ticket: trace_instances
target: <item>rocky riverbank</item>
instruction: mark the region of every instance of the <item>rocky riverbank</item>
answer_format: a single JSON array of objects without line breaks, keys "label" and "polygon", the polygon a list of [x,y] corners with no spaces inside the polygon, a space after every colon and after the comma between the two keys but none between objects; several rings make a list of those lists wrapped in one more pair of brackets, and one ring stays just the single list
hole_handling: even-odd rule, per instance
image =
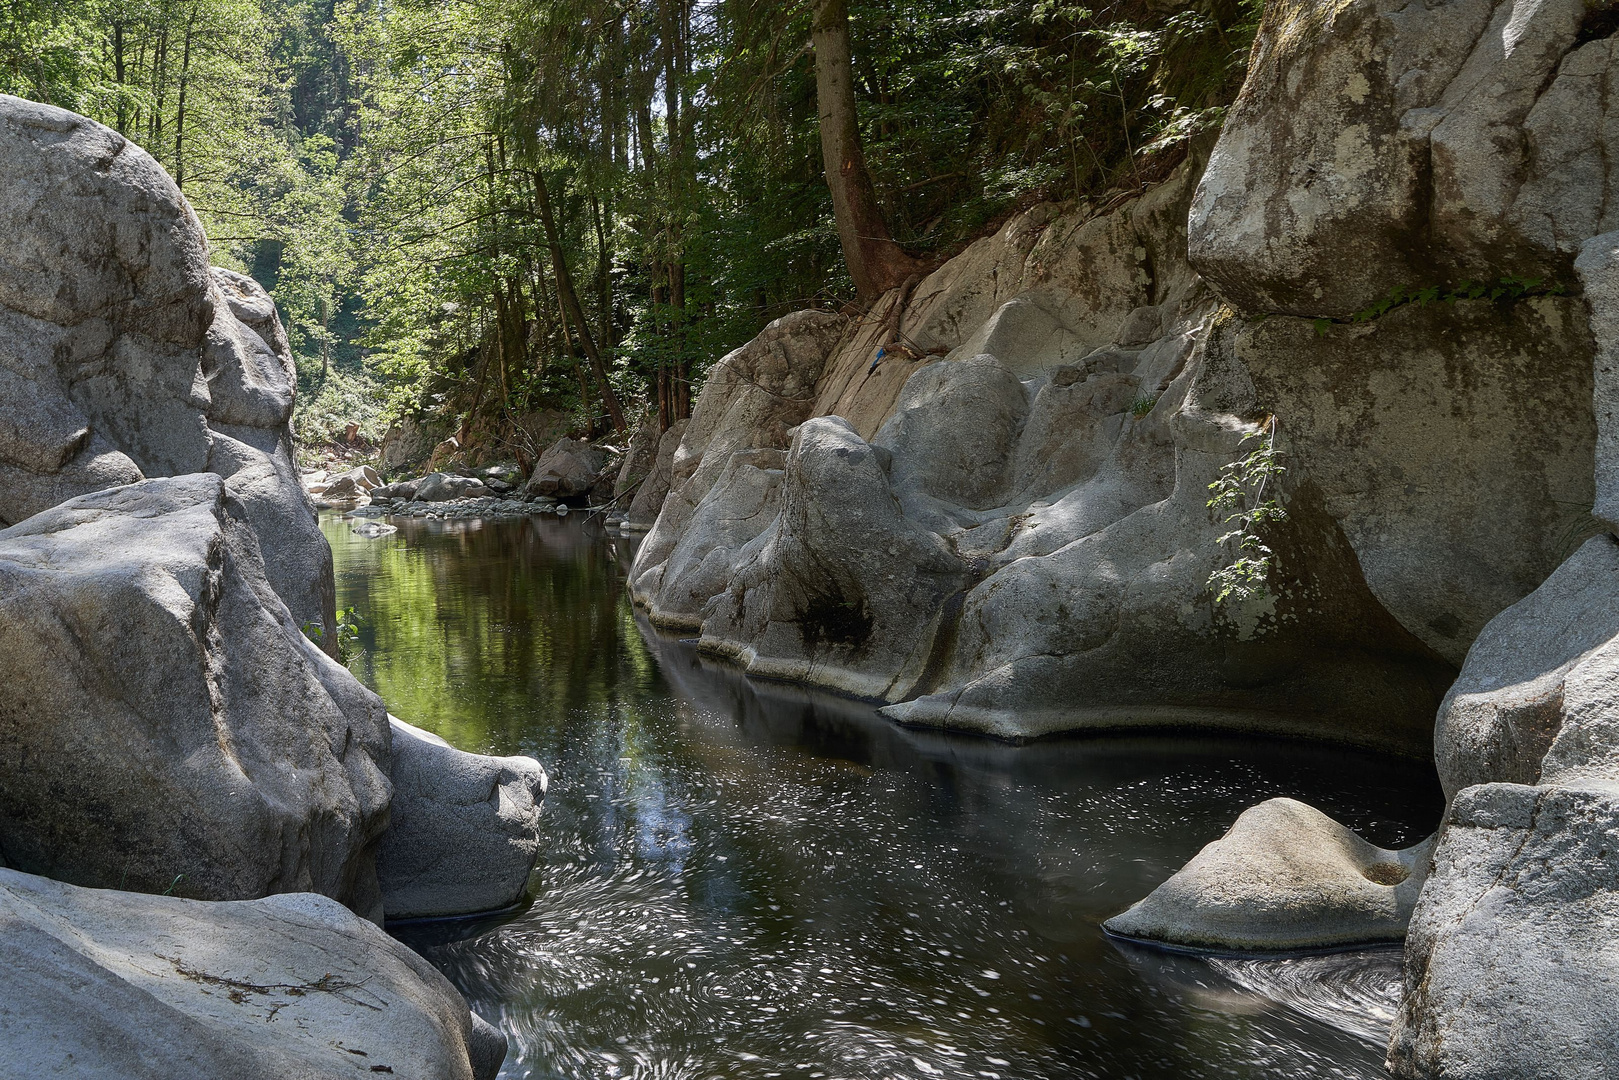
[{"label": "rocky riverbank", "polygon": [[155,161],[110,130],[60,109],[0,96],[0,217],[9,256],[0,262],[0,525],[0,788],[0,906],[9,994],[0,1014],[0,1058],[34,1076],[69,1067],[80,1076],[350,1076],[356,1069],[418,1077],[493,1077],[505,1052],[504,1036],[474,1016],[448,981],[377,928],[384,919],[476,913],[520,902],[537,849],[545,773],[534,760],[466,755],[390,717],[384,704],[309,640],[306,627],[336,645],[331,556],[291,458],[292,360],[272,301],[251,279],[208,266],[206,240],[189,205]]}]

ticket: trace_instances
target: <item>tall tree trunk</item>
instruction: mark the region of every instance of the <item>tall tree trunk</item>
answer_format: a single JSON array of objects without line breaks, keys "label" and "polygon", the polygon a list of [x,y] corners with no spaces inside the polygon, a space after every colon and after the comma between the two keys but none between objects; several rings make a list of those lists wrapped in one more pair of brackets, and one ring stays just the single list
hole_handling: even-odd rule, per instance
[{"label": "tall tree trunk", "polygon": [[820,137],[826,178],[832,195],[836,224],[845,259],[860,300],[868,305],[892,288],[898,287],[919,265],[893,241],[877,200],[864,158],[857,120],[848,18],[848,0],[817,0],[813,28]]},{"label": "tall tree trunk", "polygon": [[129,119],[128,110],[128,101],[125,95],[126,69],[124,29],[125,25],[123,19],[117,19],[113,26],[113,56],[115,80],[119,88],[119,96],[117,110],[117,130],[119,134],[127,136]]},{"label": "tall tree trunk", "polygon": [[592,336],[569,271],[543,176],[536,169],[532,174],[537,201],[550,252],[560,305],[594,371],[608,415],[616,431],[623,432],[627,427],[622,408],[610,384],[604,360]]},{"label": "tall tree trunk", "polygon": [[175,164],[174,175],[177,188],[183,189],[184,177],[184,149],[186,105],[192,43],[199,7],[194,4],[187,22],[183,38],[182,59],[178,85],[176,122],[175,129]]}]

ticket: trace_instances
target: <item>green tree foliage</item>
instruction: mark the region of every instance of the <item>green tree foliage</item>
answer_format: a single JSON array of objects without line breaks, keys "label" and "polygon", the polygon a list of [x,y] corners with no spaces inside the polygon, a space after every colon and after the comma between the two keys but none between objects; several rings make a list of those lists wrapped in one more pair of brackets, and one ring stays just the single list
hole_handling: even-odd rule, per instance
[{"label": "green tree foliage", "polygon": [[[803,306],[852,303],[821,160],[808,0],[0,0],[0,89],[82,111],[120,130],[168,167],[204,219],[219,261],[253,273],[277,298],[299,361],[302,434],[321,437],[354,420],[374,437],[387,416],[430,409],[457,417],[462,434],[526,453],[516,420],[533,409],[565,408],[597,434],[648,408],[666,424],[687,413],[705,367],[777,316]],[[1185,8],[1130,0],[1092,8],[1051,0],[911,0],[903,4],[849,0],[860,137],[883,215],[898,243],[926,264],[956,250],[1015,209],[1041,199],[1109,201],[1165,175],[1194,134],[1213,128],[1240,82],[1258,0],[1196,0]]]}]

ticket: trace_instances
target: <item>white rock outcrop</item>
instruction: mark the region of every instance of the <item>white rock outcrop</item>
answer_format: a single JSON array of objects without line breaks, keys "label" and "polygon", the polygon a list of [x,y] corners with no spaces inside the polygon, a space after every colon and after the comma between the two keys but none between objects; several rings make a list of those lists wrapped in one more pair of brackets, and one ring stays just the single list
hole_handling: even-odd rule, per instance
[{"label": "white rock outcrop", "polygon": [[1181,870],[1130,909],[1108,920],[1105,927],[1114,934],[1187,948],[1224,951],[1285,952],[1402,941],[1426,873],[1432,848],[1428,843],[1398,852],[1375,847],[1312,807],[1289,798],[1271,799],[1245,811],[1222,838],[1208,845]]}]

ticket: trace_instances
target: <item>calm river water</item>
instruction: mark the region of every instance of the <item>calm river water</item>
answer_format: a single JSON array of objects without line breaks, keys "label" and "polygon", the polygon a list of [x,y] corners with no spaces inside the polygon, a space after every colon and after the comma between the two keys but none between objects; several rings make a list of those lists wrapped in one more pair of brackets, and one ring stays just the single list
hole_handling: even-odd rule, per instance
[{"label": "calm river water", "polygon": [[1306,799],[1385,847],[1414,842],[1433,828],[1442,804],[1431,769],[1383,758],[1293,744],[1222,738],[1074,738],[1020,746],[897,728],[865,705],[746,680],[638,622],[623,587],[632,545],[578,514],[501,523],[399,521],[400,533],[362,540],[334,515],[322,519],[336,558],[339,605],[366,615],[355,672],[402,717],[469,751],[534,755],[552,775],[533,904],[520,917],[458,941],[430,928],[403,933],[512,1039],[502,1078],[1007,1080],[1379,1077],[1399,954],[1386,952],[1269,962],[1211,962],[1119,947],[1102,937],[1099,922],[1151,890],[1255,801],[1282,794]]}]

